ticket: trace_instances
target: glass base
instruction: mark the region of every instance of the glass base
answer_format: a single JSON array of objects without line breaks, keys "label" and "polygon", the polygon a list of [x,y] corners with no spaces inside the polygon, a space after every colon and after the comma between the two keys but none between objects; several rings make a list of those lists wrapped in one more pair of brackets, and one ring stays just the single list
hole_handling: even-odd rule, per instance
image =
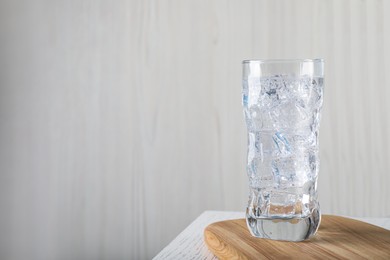
[{"label": "glass base", "polygon": [[248,227],[251,234],[256,237],[270,239],[274,240],[295,241],[302,241],[308,239],[315,234],[319,226],[321,217],[320,213],[318,209],[313,209],[312,214],[306,217],[284,218],[279,217],[267,218],[255,218],[249,214],[249,208],[247,208],[246,218]]}]

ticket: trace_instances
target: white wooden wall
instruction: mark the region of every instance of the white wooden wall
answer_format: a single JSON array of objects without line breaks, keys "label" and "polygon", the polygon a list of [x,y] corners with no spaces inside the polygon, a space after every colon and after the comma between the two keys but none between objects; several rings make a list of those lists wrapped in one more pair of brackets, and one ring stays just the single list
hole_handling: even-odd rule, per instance
[{"label": "white wooden wall", "polygon": [[0,259],[150,259],[205,209],[244,211],[247,201],[247,182],[245,169],[246,133],[241,104],[241,60],[249,58],[324,58],[326,62],[326,86],[322,125],[320,134],[322,159],[319,183],[320,199],[323,212],[359,216],[390,216],[390,6],[390,1],[380,0],[321,1],[305,0],[247,0],[243,1],[223,0],[164,0],[104,1],[0,0]]}]

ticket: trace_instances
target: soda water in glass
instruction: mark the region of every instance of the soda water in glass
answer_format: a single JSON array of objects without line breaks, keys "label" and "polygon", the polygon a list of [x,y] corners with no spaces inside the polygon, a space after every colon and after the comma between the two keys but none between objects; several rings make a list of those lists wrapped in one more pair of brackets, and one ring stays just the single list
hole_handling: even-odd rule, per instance
[{"label": "soda water in glass", "polygon": [[324,63],[323,59],[305,59],[301,60],[243,60],[243,105],[247,128],[248,141],[247,158],[247,172],[249,180],[250,192],[246,216],[248,228],[253,236],[277,240],[298,241],[307,239],[316,233],[320,222],[320,209],[317,197],[317,180],[319,169],[319,150],[318,139],[321,110],[323,101]]}]

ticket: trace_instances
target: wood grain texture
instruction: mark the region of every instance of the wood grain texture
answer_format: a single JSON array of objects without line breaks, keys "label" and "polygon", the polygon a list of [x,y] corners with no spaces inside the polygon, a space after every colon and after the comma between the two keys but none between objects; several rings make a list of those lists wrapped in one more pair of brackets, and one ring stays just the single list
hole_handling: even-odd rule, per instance
[{"label": "wood grain texture", "polygon": [[211,224],[205,228],[204,235],[205,242],[210,250],[220,259],[329,259],[390,259],[390,231],[379,227],[356,220],[337,216],[327,215],[323,215],[320,227],[316,235],[309,240],[301,242],[287,242],[256,238],[251,235],[248,230],[245,219],[229,220]]},{"label": "wood grain texture", "polygon": [[[208,249],[204,239],[204,230],[209,225],[220,221],[238,219],[245,216],[245,212],[209,211],[205,211],[184,230],[161,251],[156,256],[153,260],[165,260],[190,259],[217,260],[217,257]],[[390,218],[359,218],[358,220],[390,230]]]},{"label": "wood grain texture", "polygon": [[246,0],[240,1],[218,0],[114,0],[0,0],[0,259],[151,259],[205,209],[244,210],[248,193],[246,169],[246,132],[241,103],[241,60],[249,58],[325,58],[326,68],[324,107],[320,133],[320,149],[319,198],[323,212],[357,216],[390,216],[390,173],[390,102],[390,1],[378,0],[345,1],[333,0]]}]

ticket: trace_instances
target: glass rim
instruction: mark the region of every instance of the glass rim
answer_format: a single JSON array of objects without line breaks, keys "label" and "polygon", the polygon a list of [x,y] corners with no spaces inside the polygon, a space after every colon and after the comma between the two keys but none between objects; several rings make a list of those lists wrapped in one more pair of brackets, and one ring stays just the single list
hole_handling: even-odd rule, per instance
[{"label": "glass rim", "polygon": [[296,63],[311,62],[315,63],[320,62],[324,62],[324,59],[322,58],[316,58],[314,59],[247,59],[242,61],[243,64],[253,63],[260,64],[281,63]]}]

